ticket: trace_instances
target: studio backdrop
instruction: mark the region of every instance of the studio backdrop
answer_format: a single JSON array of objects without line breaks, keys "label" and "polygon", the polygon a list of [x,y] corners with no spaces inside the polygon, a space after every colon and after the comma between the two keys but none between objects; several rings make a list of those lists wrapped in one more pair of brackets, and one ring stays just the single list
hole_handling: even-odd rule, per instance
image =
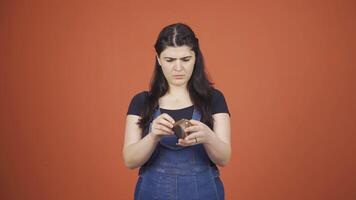
[{"label": "studio backdrop", "polygon": [[306,0],[296,1],[273,0],[269,1],[258,0],[244,1],[237,0],[201,1],[166,1],[60,0],[49,1],[1,0],[0,5],[0,160],[0,200],[120,200],[132,199],[138,171],[126,168],[123,161],[122,152],[126,114],[129,103],[135,94],[148,89],[155,61],[154,43],[160,30],[168,24],[179,22],[188,24],[197,33],[205,61],[207,71],[216,88],[223,92],[231,114],[232,160],[226,167],[220,168],[227,200],[347,200],[356,199],[355,184],[355,102],[356,2],[351,0],[329,1]]}]

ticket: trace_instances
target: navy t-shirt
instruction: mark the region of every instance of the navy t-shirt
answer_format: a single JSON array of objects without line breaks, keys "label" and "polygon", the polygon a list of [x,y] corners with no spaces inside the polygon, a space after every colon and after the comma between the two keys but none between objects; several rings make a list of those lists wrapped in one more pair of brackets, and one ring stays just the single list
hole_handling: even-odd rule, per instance
[{"label": "navy t-shirt", "polygon": [[[221,113],[228,113],[231,117],[226,101],[222,92],[217,89],[213,89],[212,96],[212,114]],[[140,113],[143,112],[145,99],[147,97],[148,93],[147,91],[142,91],[134,96],[131,101],[127,112],[127,116],[129,114],[136,115],[140,116]],[[194,105],[191,106],[179,109],[172,110],[160,108],[161,113],[166,113],[172,117],[175,121],[177,121],[183,118],[187,119],[191,119],[192,117],[193,112],[194,108]]]}]

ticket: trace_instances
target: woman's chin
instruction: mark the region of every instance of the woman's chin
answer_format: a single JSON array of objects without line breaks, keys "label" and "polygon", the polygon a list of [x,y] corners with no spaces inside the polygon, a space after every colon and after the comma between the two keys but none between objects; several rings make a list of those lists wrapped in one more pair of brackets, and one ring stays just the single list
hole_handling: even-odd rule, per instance
[{"label": "woman's chin", "polygon": [[176,81],[172,81],[170,84],[174,86],[182,86],[186,85],[186,81],[184,80],[174,80]]}]

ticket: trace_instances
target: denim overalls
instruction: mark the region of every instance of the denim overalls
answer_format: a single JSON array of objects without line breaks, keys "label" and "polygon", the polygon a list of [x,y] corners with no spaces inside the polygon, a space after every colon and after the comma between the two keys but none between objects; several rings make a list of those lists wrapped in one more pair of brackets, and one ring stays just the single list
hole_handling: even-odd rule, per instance
[{"label": "denim overalls", "polygon": [[[135,200],[220,200],[224,200],[224,186],[220,179],[218,168],[210,160],[202,144],[198,144],[190,147],[184,147],[176,145],[177,141],[176,136],[165,136],[161,138],[152,155],[145,165],[140,168],[139,175],[134,194]],[[199,120],[201,119],[201,113],[194,107],[192,119]],[[152,120],[161,114],[159,107],[157,107],[154,112]],[[152,121],[149,127],[151,130]]]}]

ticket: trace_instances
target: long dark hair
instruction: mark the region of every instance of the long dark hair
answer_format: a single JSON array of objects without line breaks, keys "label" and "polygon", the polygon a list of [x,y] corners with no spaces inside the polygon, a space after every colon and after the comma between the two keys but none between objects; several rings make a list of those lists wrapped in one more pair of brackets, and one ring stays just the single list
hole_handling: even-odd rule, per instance
[{"label": "long dark hair", "polygon": [[[211,127],[213,127],[212,109],[211,111],[212,103],[212,97],[213,83],[209,80],[205,70],[203,55],[200,50],[198,39],[193,31],[188,25],[181,23],[176,23],[164,27],[160,33],[154,47],[158,56],[159,56],[164,49],[168,47],[177,47],[185,45],[191,48],[195,53],[196,58],[192,75],[187,85],[187,88],[194,105],[200,111],[202,115],[201,121]],[[168,91],[169,85],[156,58],[155,67],[150,84],[150,88],[141,117],[138,124],[143,130],[148,127],[154,110],[158,105],[158,99]]]}]

